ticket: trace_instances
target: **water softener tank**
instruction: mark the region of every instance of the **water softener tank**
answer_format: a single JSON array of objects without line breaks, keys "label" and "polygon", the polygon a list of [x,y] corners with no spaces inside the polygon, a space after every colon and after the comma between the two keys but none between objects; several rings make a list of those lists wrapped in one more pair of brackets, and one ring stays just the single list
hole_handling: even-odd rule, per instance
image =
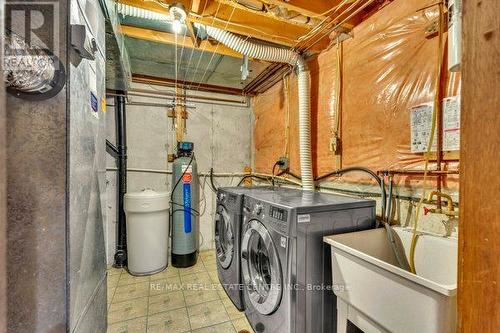
[{"label": "water softener tank", "polygon": [[169,211],[169,204],[170,194],[167,192],[157,192],[150,189],[146,189],[140,192],[126,193],[124,197],[124,208],[126,215],[126,220],[128,260],[128,271],[133,275],[147,275],[162,271],[167,267],[168,249]]},{"label": "water softener tank", "polygon": [[171,212],[172,216],[172,265],[175,267],[188,267],[196,264],[199,247],[199,182],[197,170],[197,166],[193,151],[193,143],[189,142],[178,142],[178,156],[173,163]]}]

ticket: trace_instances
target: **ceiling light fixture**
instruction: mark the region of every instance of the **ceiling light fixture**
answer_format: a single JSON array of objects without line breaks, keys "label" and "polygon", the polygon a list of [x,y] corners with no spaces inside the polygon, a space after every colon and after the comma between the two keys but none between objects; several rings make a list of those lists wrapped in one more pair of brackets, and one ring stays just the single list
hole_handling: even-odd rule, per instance
[{"label": "ceiling light fixture", "polygon": [[183,5],[181,4],[174,3],[169,7],[169,11],[172,21],[172,28],[175,34],[180,34],[182,31],[183,26],[185,22],[187,15]]}]

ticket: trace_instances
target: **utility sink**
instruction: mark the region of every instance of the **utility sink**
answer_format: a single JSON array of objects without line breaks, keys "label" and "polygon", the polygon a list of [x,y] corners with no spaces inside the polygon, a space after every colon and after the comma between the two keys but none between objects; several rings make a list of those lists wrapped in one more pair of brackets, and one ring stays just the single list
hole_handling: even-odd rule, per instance
[{"label": "utility sink", "polygon": [[[337,333],[346,332],[347,319],[366,333],[377,332],[403,332],[407,333],[456,332],[457,245],[456,239],[444,238],[425,234],[419,236],[415,253],[416,275],[399,267],[384,228],[323,237],[325,242],[331,245],[332,262],[333,288],[337,298]],[[395,241],[408,258],[412,235],[412,231],[399,228],[392,228]]]}]

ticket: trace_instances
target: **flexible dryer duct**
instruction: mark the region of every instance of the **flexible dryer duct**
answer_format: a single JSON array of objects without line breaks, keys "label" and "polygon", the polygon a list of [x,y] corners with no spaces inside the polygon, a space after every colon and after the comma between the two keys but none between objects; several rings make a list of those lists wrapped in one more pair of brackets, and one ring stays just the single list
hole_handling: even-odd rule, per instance
[{"label": "flexible dryer duct", "polygon": [[305,190],[314,191],[314,184],[312,171],[311,150],[310,115],[310,75],[304,60],[299,54],[291,50],[255,43],[229,32],[209,26],[204,26],[207,34],[219,42],[236,51],[251,58],[267,61],[274,62],[288,63],[297,67],[298,71],[299,116],[299,132],[300,160],[302,185]]},{"label": "flexible dryer duct", "polygon": [[117,7],[117,12],[122,15],[126,17],[127,16],[136,17],[150,20],[161,21],[171,21],[170,15],[160,13],[142,8],[136,7],[121,3],[116,3]]}]

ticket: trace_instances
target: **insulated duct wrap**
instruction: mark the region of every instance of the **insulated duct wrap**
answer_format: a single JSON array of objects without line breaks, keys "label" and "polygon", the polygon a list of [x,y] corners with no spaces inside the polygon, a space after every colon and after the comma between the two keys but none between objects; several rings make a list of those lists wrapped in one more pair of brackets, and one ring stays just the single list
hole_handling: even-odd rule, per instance
[{"label": "insulated duct wrap", "polygon": [[163,14],[153,11],[137,7],[136,7],[121,3],[117,3],[117,12],[124,16],[128,16],[141,18],[150,20],[163,21],[171,21],[170,15]]},{"label": "insulated duct wrap", "polygon": [[205,29],[208,35],[219,42],[240,53],[249,57],[265,61],[273,62],[288,63],[292,65],[299,65],[299,61],[302,65],[302,70],[306,70],[304,66],[305,64],[298,54],[289,49],[279,48],[271,46],[255,43],[247,40],[230,32],[219,29],[214,27],[206,26]]},{"label": "insulated duct wrap", "polygon": [[304,190],[314,191],[314,185],[312,169],[311,148],[310,109],[310,76],[305,62],[298,53],[291,50],[255,43],[229,32],[214,27],[206,26],[205,28],[208,35],[219,42],[236,51],[251,58],[272,62],[288,63],[297,67],[298,71],[298,93],[299,115],[299,147],[302,184]]}]

